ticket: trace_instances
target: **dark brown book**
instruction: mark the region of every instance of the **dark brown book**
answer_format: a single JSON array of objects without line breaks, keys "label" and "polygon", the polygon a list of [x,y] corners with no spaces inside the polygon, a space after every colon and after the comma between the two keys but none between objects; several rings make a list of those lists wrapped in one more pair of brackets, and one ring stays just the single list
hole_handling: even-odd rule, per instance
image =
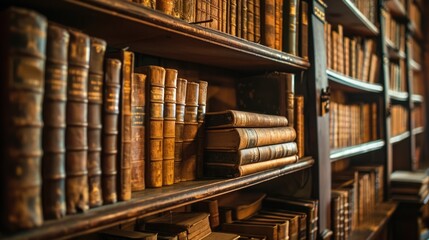
[{"label": "dark brown book", "polygon": [[238,166],[243,165],[270,160],[273,159],[285,157],[297,154],[299,150],[295,142],[288,142],[286,143],[276,144],[258,147],[241,149],[236,151],[228,150],[224,151],[218,150],[205,151],[205,163],[223,163],[234,164]]},{"label": "dark brown book", "polygon": [[57,25],[49,23],[47,34],[45,76],[45,80],[43,106],[43,120],[44,124],[43,131],[43,139],[42,144],[43,148],[42,169],[42,178],[43,180],[42,191],[43,215],[44,219],[57,219],[62,217],[66,214],[65,195],[65,152],[66,104],[67,70],[69,35],[65,29]]},{"label": "dark brown book", "polygon": [[261,43],[266,46],[273,48],[275,48],[275,0],[264,0],[266,1],[261,1],[261,15],[260,13],[261,19]]},{"label": "dark brown book", "polygon": [[200,201],[192,205],[192,210],[195,212],[205,212],[210,214],[209,217],[210,227],[213,229],[217,228],[220,224],[219,219],[219,210],[218,203],[217,199],[210,199],[206,200]]},{"label": "dark brown book", "polygon": [[222,230],[223,232],[227,232],[246,235],[248,234],[253,235],[259,235],[266,236],[268,240],[277,240],[278,238],[278,234],[277,225],[264,225],[252,224],[230,223],[226,223],[222,225]]},{"label": "dark brown book", "polygon": [[165,13],[169,15],[174,16],[174,0],[156,0],[156,9]]},{"label": "dark brown book", "polygon": [[204,81],[199,81],[199,92],[198,101],[197,120],[198,124],[197,137],[196,139],[197,143],[197,159],[196,166],[197,176],[198,178],[202,178],[204,173],[204,154],[205,130],[204,132],[205,126],[206,108],[207,98],[207,94],[208,82]]},{"label": "dark brown book", "polygon": [[88,145],[87,133],[88,119],[88,75],[90,52],[90,38],[85,34],[73,30],[69,30],[70,36],[68,60],[68,77],[66,113],[66,193],[67,214],[71,214],[88,210],[89,196],[88,186],[87,155]]},{"label": "dark brown book", "polygon": [[117,202],[117,162],[119,145],[118,147],[119,124],[118,124],[120,116],[120,95],[121,87],[120,83],[121,61],[117,59],[109,59],[111,58],[105,60],[105,76],[103,100],[103,118],[102,161],[101,167],[102,169],[102,192],[104,204],[109,204]]},{"label": "dark brown book", "polygon": [[247,218],[257,213],[261,209],[262,201],[266,196],[266,194],[257,192],[241,191],[238,191],[223,195],[217,198],[216,197],[219,208],[222,212],[229,210],[231,211],[231,220],[242,220]]},{"label": "dark brown book", "polygon": [[242,149],[282,143],[294,141],[296,136],[295,128],[290,127],[275,127],[271,128],[238,128],[218,129],[206,130],[206,150],[214,149],[219,150],[223,149],[226,150],[238,150]]},{"label": "dark brown book", "polygon": [[108,230],[103,230],[99,232],[99,235],[101,235],[102,239],[107,240],[157,240],[157,233],[152,233],[144,232],[134,231],[119,229],[106,229]]},{"label": "dark brown book", "polygon": [[299,28],[300,26],[299,33],[300,37],[299,38],[299,43],[300,47],[299,50],[299,55],[303,58],[307,60],[309,59],[308,52],[308,46],[309,38],[308,27],[309,23],[308,14],[308,4],[306,0],[301,0],[300,3],[301,5],[299,11],[300,9],[300,17]]},{"label": "dark brown book", "polygon": [[45,56],[47,21],[45,17],[33,11],[12,7],[0,12],[0,21],[1,43],[0,54],[2,62],[1,80],[1,118],[0,122],[1,132],[1,184],[1,229],[8,231],[35,227],[41,225],[43,221],[41,199],[41,191],[42,127],[43,123],[42,116],[42,107],[45,70]]},{"label": "dark brown book", "polygon": [[[284,99],[280,104],[281,107],[285,109],[285,111],[282,115],[284,114],[287,118],[288,120],[289,126],[294,126],[295,124],[294,115],[295,109],[294,111],[295,105],[295,92],[294,88],[295,84],[295,75],[293,74],[284,74],[284,81],[281,82],[280,85],[281,86],[280,99]],[[282,106],[282,103],[286,103],[286,107]]]},{"label": "dark brown book", "polygon": [[295,96],[294,99],[294,127],[296,131],[296,140],[298,151],[298,157],[302,158],[305,154],[305,148],[304,150],[305,144],[305,140],[304,138],[305,134],[305,130],[304,123],[305,125],[304,116],[304,96]]},{"label": "dark brown book", "polygon": [[254,2],[254,38],[254,42],[259,43],[261,43],[261,0],[253,0]]},{"label": "dark brown book", "polygon": [[[283,0],[275,0],[275,49],[282,51],[283,45],[283,10]],[[293,10],[285,9],[291,11]]]},{"label": "dark brown book", "polygon": [[187,85],[187,79],[179,78],[177,82],[176,101],[176,112],[175,135],[175,150],[174,173],[174,183],[181,182],[181,168],[182,164],[183,144],[183,135],[184,121],[185,105]]},{"label": "dark brown book", "polygon": [[91,38],[89,69],[88,90],[88,159],[88,176],[89,198],[89,207],[93,208],[102,205],[101,170],[101,155],[102,147],[101,143],[102,127],[102,113],[103,91],[103,74],[104,58],[106,47],[106,43],[104,40],[96,38]]},{"label": "dark brown book", "polygon": [[299,23],[298,19],[299,13],[299,0],[285,0],[284,5],[283,15],[284,25],[286,29],[284,29],[283,42],[283,51],[294,55],[298,55],[298,39],[297,41],[298,33],[298,29]]},{"label": "dark brown book", "polygon": [[133,76],[131,90],[131,115],[132,113],[131,122],[131,187],[132,191],[137,191],[145,189],[145,109],[146,79],[146,75],[137,73],[134,73]]},{"label": "dark brown book", "polygon": [[194,82],[187,82],[186,103],[184,116],[183,139],[183,151],[182,155],[181,176],[181,181],[187,181],[196,179],[197,150],[197,145],[196,138],[197,138],[198,122],[197,120],[198,112],[199,84]]},{"label": "dark brown book", "polygon": [[163,133],[164,137],[163,140],[163,164],[162,169],[163,185],[172,185],[174,182],[174,169],[175,137],[176,111],[176,100],[177,80],[177,76],[178,72],[174,69],[166,69],[165,80],[164,108],[164,118]]},{"label": "dark brown book", "polygon": [[146,164],[145,179],[147,187],[162,187],[162,178],[163,169],[162,171],[163,157],[163,142],[164,102],[165,74],[165,69],[161,67],[152,65],[150,66],[141,67],[135,70],[147,75],[146,84],[146,93],[145,130],[145,160]]},{"label": "dark brown book", "polygon": [[206,114],[205,123],[205,127],[208,129],[224,128],[239,127],[284,127],[288,125],[288,119],[283,116],[272,115],[241,111],[235,110],[225,110],[227,111],[215,112],[210,112]]}]

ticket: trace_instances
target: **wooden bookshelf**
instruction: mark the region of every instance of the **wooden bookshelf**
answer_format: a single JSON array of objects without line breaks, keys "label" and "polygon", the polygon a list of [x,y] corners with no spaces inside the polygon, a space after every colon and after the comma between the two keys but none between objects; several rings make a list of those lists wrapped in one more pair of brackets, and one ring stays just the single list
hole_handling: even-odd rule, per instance
[{"label": "wooden bookshelf", "polygon": [[390,143],[393,144],[398,143],[410,137],[410,131],[406,131],[402,133],[397,135],[390,138]]},{"label": "wooden bookshelf", "polygon": [[408,96],[409,96],[408,92],[401,92],[390,90],[389,91],[389,95],[390,99],[398,102],[406,102],[408,100]]},{"label": "wooden bookshelf", "polygon": [[328,79],[333,87],[337,88],[341,90],[352,92],[369,93],[375,93],[380,94],[383,90],[382,86],[383,85],[364,82],[360,80],[349,77],[331,70],[327,70],[326,72],[327,72]]},{"label": "wooden bookshelf", "polygon": [[385,146],[385,142],[382,140],[375,140],[377,141],[372,141],[370,142],[344,148],[334,149],[330,151],[330,158],[332,162],[346,158],[371,152],[376,151],[381,149]]}]

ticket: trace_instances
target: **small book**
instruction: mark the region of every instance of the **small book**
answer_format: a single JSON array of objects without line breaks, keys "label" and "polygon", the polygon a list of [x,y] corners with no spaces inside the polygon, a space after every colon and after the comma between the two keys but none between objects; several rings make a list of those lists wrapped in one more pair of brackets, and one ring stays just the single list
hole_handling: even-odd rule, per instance
[{"label": "small book", "polygon": [[225,128],[238,127],[284,127],[288,125],[288,120],[286,117],[282,116],[263,114],[243,111],[233,110],[225,110],[227,111],[215,112],[210,112],[206,114],[205,125],[207,129]]}]

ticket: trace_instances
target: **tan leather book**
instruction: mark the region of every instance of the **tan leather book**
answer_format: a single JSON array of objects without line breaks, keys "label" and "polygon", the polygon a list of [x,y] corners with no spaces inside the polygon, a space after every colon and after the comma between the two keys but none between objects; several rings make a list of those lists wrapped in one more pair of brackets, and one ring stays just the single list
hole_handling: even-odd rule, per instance
[{"label": "tan leather book", "polygon": [[357,78],[357,65],[356,67],[357,61],[357,55],[356,51],[357,49],[356,44],[356,40],[357,39],[353,38],[350,41],[350,76],[353,78]]},{"label": "tan leather book", "polygon": [[[187,22],[194,22],[195,20],[196,10],[195,6],[195,2],[193,1],[189,1],[183,0],[182,3],[182,19],[186,21]],[[156,0],[151,0],[154,1]]]},{"label": "tan leather book", "polygon": [[247,0],[247,34],[245,38],[250,41],[254,42],[255,40],[255,0]]},{"label": "tan leather book", "polygon": [[221,22],[221,11],[220,13],[221,7],[221,0],[210,0],[212,1],[208,1],[208,3],[210,6],[210,12],[209,19],[213,20],[209,23],[209,26],[211,29],[220,30]]},{"label": "tan leather book", "polygon": [[[216,198],[218,203],[219,209],[222,212],[226,212],[227,210],[231,210],[231,220],[242,220],[248,218],[257,213],[261,209],[262,201],[266,196],[266,193],[243,191],[238,191],[229,193]],[[230,222],[229,220],[225,222]]]},{"label": "tan leather book", "polygon": [[180,182],[181,178],[182,155],[183,153],[183,135],[184,121],[185,105],[187,85],[187,79],[179,78],[177,82],[176,103],[176,112],[175,135],[175,150],[174,154],[175,158],[174,163],[174,183]]},{"label": "tan leather book", "polygon": [[284,74],[285,78],[282,84],[284,87],[284,92],[280,93],[285,95],[286,96],[282,98],[286,99],[285,114],[285,115],[288,120],[288,126],[294,126],[295,122],[294,118],[295,100],[295,75],[293,74]]},{"label": "tan leather book", "polygon": [[42,193],[43,215],[44,219],[57,219],[62,217],[66,214],[65,195],[65,141],[66,115],[67,67],[67,61],[69,38],[67,30],[54,24],[49,23],[47,30],[45,77],[44,95],[43,104],[43,123],[44,121],[42,146],[44,151],[42,161],[42,178],[43,182],[42,189]]},{"label": "tan leather book", "polygon": [[277,226],[277,239],[281,240],[279,239],[285,240],[289,239],[289,221],[278,219],[273,219],[259,218],[251,217],[251,218],[239,221],[237,221],[234,223],[241,224],[262,225],[270,226],[273,225]]},{"label": "tan leather book", "polygon": [[292,219],[297,218],[298,226],[298,239],[307,239],[307,214],[302,212],[283,210],[285,209],[274,208],[270,208],[270,206],[264,206],[262,210],[259,212],[262,214],[271,214],[275,216],[278,216]]},{"label": "tan leather book", "polygon": [[145,182],[147,187],[162,187],[162,178],[163,169],[162,171],[163,157],[163,142],[164,102],[165,80],[165,69],[161,67],[150,65],[152,66],[147,66],[136,68],[135,71],[145,74],[147,76],[146,83],[146,92],[151,94],[146,94],[145,129],[145,162],[146,160]]},{"label": "tan leather book", "polygon": [[42,114],[45,67],[45,53],[47,29],[48,24],[45,17],[33,11],[14,7],[10,7],[0,13],[0,20],[2,24],[0,28],[1,36],[1,45],[0,56],[2,60],[1,81],[0,107],[1,117],[0,125],[1,135],[1,159],[0,168],[2,179],[1,189],[2,199],[0,207],[1,215],[2,231],[14,231],[39,226],[43,222],[41,198],[41,191],[42,181],[41,171],[35,171],[41,167],[42,153],[42,129],[43,123]]},{"label": "tan leather book", "polygon": [[102,126],[102,116],[103,84],[103,76],[104,58],[106,47],[106,43],[103,39],[91,38],[89,69],[88,92],[88,167],[89,207],[91,208],[103,205],[102,204],[101,171],[101,154],[102,148],[101,144]]},{"label": "tan leather book", "polygon": [[375,45],[374,41],[371,39],[366,39],[364,42],[364,52],[362,65],[362,80],[365,82],[369,82],[370,69],[371,65],[371,55],[372,55],[374,51]]},{"label": "tan leather book", "polygon": [[247,39],[248,31],[248,21],[247,16],[248,18],[247,7],[248,7],[247,2],[250,0],[240,0],[239,7],[238,11],[239,9],[241,12],[241,38],[246,39]]},{"label": "tan leather book", "polygon": [[242,15],[243,11],[242,13],[243,0],[236,0],[236,36],[240,38],[242,38],[242,23],[243,25]]},{"label": "tan leather book", "polygon": [[213,229],[217,228],[220,224],[219,219],[219,210],[218,203],[217,199],[210,199],[206,200],[200,201],[192,205],[192,211],[197,212],[205,212],[210,214],[209,217],[210,227]]},{"label": "tan leather book", "polygon": [[66,115],[66,121],[67,125],[66,130],[66,195],[67,213],[71,214],[88,210],[88,185],[87,156],[88,144],[87,133],[88,119],[87,115],[88,105],[88,76],[90,45],[90,40],[88,36],[80,32],[69,30],[70,35],[68,61],[68,77]]},{"label": "tan leather book", "polygon": [[286,117],[282,116],[264,114],[249,112],[234,110],[225,110],[227,111],[213,112],[207,112],[205,120],[205,125],[207,129],[225,128],[236,127],[283,127],[288,125],[288,120]]},{"label": "tan leather book", "polygon": [[238,150],[246,148],[256,147],[293,141],[295,140],[296,134],[295,129],[291,127],[275,127],[271,128],[238,128],[218,129],[206,130],[206,150],[215,149]]},{"label": "tan leather book", "polygon": [[193,82],[187,82],[186,103],[184,116],[183,139],[183,151],[182,155],[181,176],[181,181],[187,181],[196,179],[197,150],[197,142],[196,142],[198,127],[198,118],[197,120],[198,111],[199,85],[200,84]]},{"label": "tan leather book", "polygon": [[342,24],[337,26],[338,30],[338,34],[337,45],[338,49],[337,50],[337,54],[338,72],[344,74],[344,37],[343,28]]},{"label": "tan leather book", "polygon": [[371,59],[369,75],[368,82],[371,83],[375,83],[379,82],[378,78],[379,74],[379,60],[377,55],[373,53],[371,55]]},{"label": "tan leather book", "polygon": [[163,164],[162,169],[163,185],[172,185],[174,182],[174,169],[175,137],[176,111],[176,98],[177,80],[177,76],[178,72],[174,69],[166,69],[165,82],[164,106],[164,110],[163,143]]},{"label": "tan leather book", "polygon": [[296,131],[296,140],[298,152],[298,157],[300,158],[304,156],[305,154],[305,133],[304,106],[304,96],[295,96],[294,100],[295,100],[294,118],[295,124],[294,122],[294,127]]},{"label": "tan leather book", "polygon": [[169,15],[174,16],[174,0],[156,0],[156,9],[165,13]]},{"label": "tan leather book", "polygon": [[206,107],[208,82],[204,81],[198,81],[199,86],[198,107],[197,119],[198,125],[197,139],[196,137],[197,145],[197,156],[196,169],[197,173],[196,173],[198,178],[202,178],[203,177],[204,161],[204,157],[205,129]]},{"label": "tan leather book", "polygon": [[105,76],[103,100],[103,123],[102,146],[102,159],[101,163],[102,173],[102,186],[103,204],[109,204],[117,202],[117,163],[119,146],[118,145],[119,126],[118,125],[120,109],[120,93],[121,89],[120,82],[120,73],[122,64],[120,60],[108,58],[105,62]]},{"label": "tan leather book", "polygon": [[133,0],[133,1],[141,4],[146,7],[153,9],[156,9],[156,4],[157,0]]},{"label": "tan leather book", "polygon": [[238,0],[229,0],[229,6],[228,4],[229,14],[229,19],[228,26],[229,28],[228,33],[234,36],[237,36],[237,1],[240,1]]},{"label": "tan leather book", "polygon": [[228,4],[229,0],[220,0],[221,7],[220,14],[221,12],[220,19],[220,28],[219,28],[221,32],[228,33],[228,29],[227,29],[229,18],[229,13],[228,8],[229,8]]},{"label": "tan leather book", "polygon": [[230,223],[226,223],[222,225],[222,230],[223,232],[227,232],[246,235],[248,234],[255,235],[259,235],[266,236],[268,240],[277,240],[278,238],[278,234],[277,225],[273,224],[274,225],[264,225],[252,224]]},{"label": "tan leather book", "polygon": [[350,38],[346,37],[343,38],[344,43],[343,47],[344,51],[344,75],[349,76],[351,75],[350,72]]},{"label": "tan leather book", "polygon": [[283,26],[286,26],[287,29],[284,29],[283,43],[282,46],[283,51],[297,56],[299,52],[298,47],[298,29],[300,24],[298,19],[300,11],[299,10],[300,5],[298,0],[287,0],[284,2],[283,21],[284,21]]},{"label": "tan leather book", "polygon": [[275,0],[266,0],[261,2],[261,42],[262,44],[272,48],[275,48]]},{"label": "tan leather book", "polygon": [[283,219],[289,221],[289,239],[292,240],[298,240],[299,238],[299,219],[298,215],[286,213],[281,213],[274,211],[270,211],[262,209],[262,210],[258,212],[258,214],[254,216],[256,217],[260,217],[276,219]]},{"label": "tan leather book", "polygon": [[137,191],[145,189],[145,127],[146,85],[147,76],[145,74],[135,73],[133,75],[131,87],[131,156],[130,162],[131,170],[131,191]]},{"label": "tan leather book", "polygon": [[206,163],[206,176],[211,177],[239,177],[263,171],[277,168],[285,166],[291,164],[298,162],[298,156],[296,155],[286,157],[269,160],[261,162],[237,166],[232,164],[218,163]]}]

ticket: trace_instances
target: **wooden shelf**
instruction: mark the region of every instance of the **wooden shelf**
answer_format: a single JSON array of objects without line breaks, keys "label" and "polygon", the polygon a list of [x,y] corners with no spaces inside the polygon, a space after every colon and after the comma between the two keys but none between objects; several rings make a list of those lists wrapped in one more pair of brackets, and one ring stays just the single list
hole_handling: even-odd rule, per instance
[{"label": "wooden shelf", "polygon": [[385,203],[381,203],[375,207],[375,212],[369,216],[365,219],[363,224],[353,231],[349,239],[352,240],[364,240],[377,239],[377,235],[383,228],[392,216],[396,210],[398,204],[394,202],[389,202]]},{"label": "wooden shelf", "polygon": [[331,70],[327,70],[327,75],[330,82],[335,87],[351,92],[359,92],[376,93],[380,93],[383,91],[383,87],[379,84],[375,84],[364,82],[360,80],[349,77]]},{"label": "wooden shelf", "polygon": [[394,100],[400,102],[406,102],[408,100],[408,96],[409,96],[407,92],[401,92],[390,90],[389,91],[389,96],[391,100]]},{"label": "wooden shelf", "polygon": [[[345,30],[349,32],[359,33],[359,34],[367,36],[378,36],[379,32],[378,28],[364,16],[356,6],[349,0],[327,0],[326,2],[328,6],[326,10],[327,19],[329,23],[342,24]],[[328,7],[332,4],[332,5],[336,7]]]},{"label": "wooden shelf", "polygon": [[383,2],[385,6],[393,16],[400,18],[406,18],[407,16],[407,14],[405,8],[401,2],[398,1],[400,0],[388,0]]},{"label": "wooden shelf", "polygon": [[422,103],[424,101],[424,97],[422,95],[416,94],[412,94],[411,98],[414,103]]},{"label": "wooden shelf", "polygon": [[309,168],[314,164],[314,160],[310,157],[300,159],[298,163],[293,164],[280,168],[261,172],[238,178],[206,180],[183,182],[170,186],[153,189],[148,189],[138,192],[134,192],[131,200],[110,205],[106,205],[98,208],[92,209],[87,212],[82,214],[70,215],[58,220],[47,221],[40,227],[17,233],[13,235],[0,236],[0,240],[4,237],[8,239],[51,239],[70,238],[98,231],[102,229],[116,225],[135,218],[169,210],[178,207],[241,189],[288,174],[305,169]]},{"label": "wooden shelf", "polygon": [[375,140],[377,141],[372,141],[370,142],[357,145],[343,148],[335,149],[330,151],[330,158],[332,162],[335,161],[349,157],[350,157],[367,153],[378,150],[384,147],[386,143],[382,140]]},{"label": "wooden shelf", "polygon": [[35,1],[18,0],[10,2],[16,5],[31,8],[36,10],[47,16],[50,20],[80,29],[86,33],[106,40],[109,46],[120,48],[129,47],[130,50],[144,54],[214,66],[246,72],[277,71],[297,72],[309,68],[309,62],[299,57],[289,54],[221,32],[186,22],[180,19],[172,17],[161,12],[146,8],[141,5],[128,1],[106,0],[67,0],[51,1],[47,0]]},{"label": "wooden shelf", "polygon": [[424,127],[417,127],[413,129],[412,132],[413,135],[417,135],[423,133],[424,131]]},{"label": "wooden shelf", "polygon": [[410,137],[410,131],[406,131],[398,135],[394,136],[390,138],[390,143],[392,144],[400,142]]}]

